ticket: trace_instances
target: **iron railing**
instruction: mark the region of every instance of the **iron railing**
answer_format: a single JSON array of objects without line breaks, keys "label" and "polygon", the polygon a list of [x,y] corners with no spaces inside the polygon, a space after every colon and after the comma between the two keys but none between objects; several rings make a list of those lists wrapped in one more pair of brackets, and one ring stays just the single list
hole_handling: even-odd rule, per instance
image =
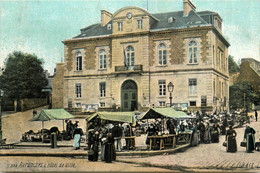
[{"label": "iron railing", "polygon": [[119,72],[130,71],[143,71],[143,65],[135,65],[133,66],[115,66],[115,72]]}]

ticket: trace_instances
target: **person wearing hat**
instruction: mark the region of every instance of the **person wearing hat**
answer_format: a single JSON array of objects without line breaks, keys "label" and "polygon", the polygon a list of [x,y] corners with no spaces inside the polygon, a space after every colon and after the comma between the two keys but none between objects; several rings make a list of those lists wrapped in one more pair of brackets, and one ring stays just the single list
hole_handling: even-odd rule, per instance
[{"label": "person wearing hat", "polygon": [[227,142],[226,151],[229,152],[237,152],[237,148],[236,139],[237,134],[235,130],[233,129],[231,125],[230,124],[229,128],[226,133],[226,137],[225,139]]},{"label": "person wearing hat", "polygon": [[221,128],[222,132],[222,135],[225,135],[226,133],[226,127],[228,126],[228,122],[226,116],[224,116],[223,119],[222,126],[222,130]]},{"label": "person wearing hat", "polygon": [[198,129],[200,132],[200,143],[202,143],[203,142],[204,144],[204,136],[205,130],[205,126],[203,122],[201,120],[198,125]]},{"label": "person wearing hat", "polygon": [[81,137],[83,134],[83,130],[82,129],[78,127],[78,124],[75,129],[73,134],[74,138],[74,146],[76,150],[79,149],[80,149],[80,143]]},{"label": "person wearing hat", "polygon": [[194,124],[194,126],[191,137],[191,146],[197,146],[199,141],[198,132],[198,124],[197,126],[198,121],[197,120]]},{"label": "person wearing hat", "polygon": [[94,142],[93,135],[94,137],[93,131],[94,133],[94,129],[90,129],[89,131],[88,129],[88,143],[87,141],[88,147],[87,147],[89,151],[91,149]]},{"label": "person wearing hat", "polygon": [[256,131],[251,127],[250,128],[249,124],[247,124],[246,127],[244,134],[244,140],[246,140],[246,151],[249,152],[253,152],[254,149],[255,151],[255,135]]},{"label": "person wearing hat", "polygon": [[217,123],[216,121],[213,125],[212,130],[212,143],[218,143],[219,141],[219,130],[220,128],[218,124]]},{"label": "person wearing hat", "polygon": [[111,162],[116,160],[116,153],[114,143],[114,138],[111,132],[107,133],[107,135],[105,144],[104,155],[104,159],[106,163],[113,163]]},{"label": "person wearing hat", "polygon": [[119,128],[119,124],[115,124],[115,125],[112,129],[112,134],[114,138],[116,150],[119,151],[121,151],[122,147],[121,139],[122,137],[123,132],[121,128],[120,126]]},{"label": "person wearing hat", "polygon": [[206,125],[204,137],[204,142],[207,143],[211,143],[212,129],[208,121],[207,120]]}]

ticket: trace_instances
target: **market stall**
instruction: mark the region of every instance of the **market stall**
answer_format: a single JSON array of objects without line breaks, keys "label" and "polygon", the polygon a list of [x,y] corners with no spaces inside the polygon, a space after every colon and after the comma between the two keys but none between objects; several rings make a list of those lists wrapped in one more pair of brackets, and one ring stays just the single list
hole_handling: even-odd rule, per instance
[{"label": "market stall", "polygon": [[[120,124],[127,123],[131,125],[131,126],[135,126],[136,122],[135,117],[135,113],[133,112],[97,112],[84,120],[86,120],[86,133],[88,139],[88,134],[89,128],[91,128],[96,126],[99,124],[104,124],[109,125],[106,127],[111,128],[112,128],[112,124],[117,123],[122,123]],[[122,137],[122,138],[129,141],[130,144],[133,148],[135,144],[135,136],[134,136],[130,135],[132,136]],[[128,148],[131,146],[127,146]],[[110,126],[111,124],[111,127]]]},{"label": "market stall", "polygon": [[43,109],[36,115],[29,121],[41,121],[42,123],[42,128],[41,133],[33,133],[29,134],[29,136],[25,133],[23,138],[27,138],[29,139],[33,138],[38,139],[38,138],[42,140],[43,142],[49,138],[48,130],[46,129],[44,129],[44,123],[45,121],[58,120],[62,120],[63,122],[63,132],[64,130],[64,120],[69,119],[75,118],[74,117],[74,116],[70,114],[70,113],[63,109]]},{"label": "market stall", "polygon": [[[176,139],[177,135],[175,134],[165,134],[164,131],[164,122],[165,118],[174,119],[188,119],[191,117],[186,114],[186,113],[181,111],[177,111],[172,108],[150,108],[147,112],[140,117],[141,121],[143,119],[161,119],[162,121],[163,126],[162,131],[161,133],[154,135],[148,135],[147,139],[149,140],[149,146],[150,150],[154,148],[159,148],[155,146],[159,146],[160,151],[162,149],[163,149],[165,144],[172,146],[172,148],[176,147]],[[185,135],[188,137],[186,138],[190,138],[190,134],[189,133],[185,133]]]}]

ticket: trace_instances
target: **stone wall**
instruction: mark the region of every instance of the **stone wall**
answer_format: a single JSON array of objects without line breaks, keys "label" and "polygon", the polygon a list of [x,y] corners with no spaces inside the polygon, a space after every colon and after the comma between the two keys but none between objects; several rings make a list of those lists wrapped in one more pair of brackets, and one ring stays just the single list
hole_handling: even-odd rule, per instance
[{"label": "stone wall", "polygon": [[21,110],[22,112],[28,110],[40,107],[47,105],[47,99],[22,99],[21,102]]},{"label": "stone wall", "polygon": [[52,107],[53,109],[58,108],[63,108],[64,90],[64,70],[65,64],[63,63],[58,63],[57,66],[57,71],[54,77],[53,78],[53,85],[52,102]]},{"label": "stone wall", "polygon": [[241,82],[245,81],[250,82],[253,86],[255,91],[256,91],[260,92],[260,76],[255,69],[251,67],[250,63],[245,61],[246,62],[243,62],[240,66],[240,74],[238,78],[238,81]]}]

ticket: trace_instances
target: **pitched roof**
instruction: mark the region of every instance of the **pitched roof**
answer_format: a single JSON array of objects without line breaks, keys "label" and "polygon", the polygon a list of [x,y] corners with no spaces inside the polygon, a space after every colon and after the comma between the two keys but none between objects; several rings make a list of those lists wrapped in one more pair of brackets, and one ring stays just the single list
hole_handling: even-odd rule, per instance
[{"label": "pitched roof", "polygon": [[[196,12],[192,11],[191,11],[187,17],[184,17],[183,15],[183,11],[177,11],[179,12],[175,12],[163,13],[153,14],[156,18],[160,20],[160,21],[155,23],[151,28],[153,30],[167,29],[167,28],[171,29],[186,28],[184,27],[196,26],[206,24],[208,23],[200,17]],[[173,22],[168,22],[168,21],[171,16],[173,18]]]},{"label": "pitched roof", "polygon": [[139,118],[142,119],[147,119],[164,118],[172,118],[176,119],[181,118],[192,118],[186,114],[187,113],[181,111],[177,111],[170,107],[166,108],[151,108],[144,114],[143,115],[143,116]]},{"label": "pitched roof", "polygon": [[[188,16],[184,17],[183,15],[183,11],[176,11],[178,12],[159,13],[150,15],[157,19],[160,21],[156,21],[151,27],[151,31],[161,30],[174,29],[193,27],[198,26],[207,25],[211,25],[212,23],[210,19],[211,16],[212,18],[212,15],[217,15],[218,13],[210,11],[205,11],[199,12],[191,11]],[[90,37],[103,36],[112,34],[113,26],[112,20],[106,25],[102,27],[101,23],[97,23],[89,26],[85,28],[81,29],[81,34],[80,34],[73,38],[85,38]],[[173,22],[168,22],[169,18],[173,18]],[[108,29],[107,25],[111,25],[111,29]]]},{"label": "pitched roof", "polygon": [[[102,27],[103,26],[99,23],[91,25],[85,28],[81,29],[81,34],[80,34],[77,36],[73,38],[91,37],[94,36],[109,35],[112,34],[112,21],[110,21],[106,26]],[[107,29],[107,25],[111,24],[109,25],[111,25],[111,29],[109,30]]]}]

